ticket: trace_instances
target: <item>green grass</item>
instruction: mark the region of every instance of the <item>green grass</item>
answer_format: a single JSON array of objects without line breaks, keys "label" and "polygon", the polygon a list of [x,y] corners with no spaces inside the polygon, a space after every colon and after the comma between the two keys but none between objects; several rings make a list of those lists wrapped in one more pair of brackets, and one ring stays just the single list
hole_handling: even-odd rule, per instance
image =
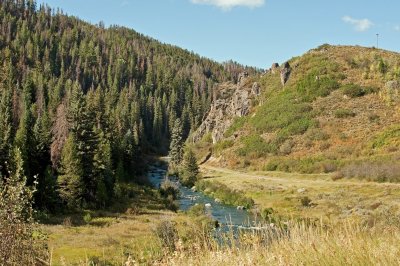
[{"label": "green grass", "polygon": [[234,145],[234,141],[232,140],[224,140],[220,141],[213,146],[213,152],[218,155],[219,154],[224,150],[229,148],[233,146]]},{"label": "green grass", "polygon": [[228,138],[229,137],[233,135],[236,131],[244,126],[247,120],[247,117],[236,117],[233,122],[232,124],[224,134],[224,137]]},{"label": "green grass", "polygon": [[210,182],[206,180],[202,180],[196,183],[196,188],[201,191],[210,196],[220,199],[223,203],[234,206],[243,206],[247,208],[251,208],[254,204],[254,202],[251,198],[243,196],[242,192],[230,189],[229,187],[224,184],[216,182]]},{"label": "green grass", "polygon": [[390,127],[384,131],[376,135],[373,140],[371,144],[371,148],[374,149],[379,149],[381,148],[390,146],[395,147],[400,147],[400,125],[395,125]]}]

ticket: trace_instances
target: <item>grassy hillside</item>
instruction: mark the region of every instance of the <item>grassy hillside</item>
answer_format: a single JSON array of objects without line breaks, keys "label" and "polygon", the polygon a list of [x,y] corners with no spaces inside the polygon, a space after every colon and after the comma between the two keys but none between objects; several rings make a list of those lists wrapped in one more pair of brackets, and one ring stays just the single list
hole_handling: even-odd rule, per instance
[{"label": "grassy hillside", "polygon": [[[262,76],[251,79],[261,85],[262,94],[254,105],[253,112],[246,117],[238,118],[224,136],[228,139],[214,145],[214,154],[217,164],[233,168],[244,167],[255,170],[282,171],[309,173],[332,172],[338,171],[337,178],[347,175],[353,177],[358,176],[383,181],[397,181],[399,177],[398,167],[395,162],[399,155],[399,138],[400,112],[398,106],[398,89],[386,88],[385,83],[400,79],[400,54],[371,48],[323,45],[289,61],[292,71],[289,81],[282,87],[279,73],[269,72]],[[360,170],[366,161],[370,165],[369,176]]]}]

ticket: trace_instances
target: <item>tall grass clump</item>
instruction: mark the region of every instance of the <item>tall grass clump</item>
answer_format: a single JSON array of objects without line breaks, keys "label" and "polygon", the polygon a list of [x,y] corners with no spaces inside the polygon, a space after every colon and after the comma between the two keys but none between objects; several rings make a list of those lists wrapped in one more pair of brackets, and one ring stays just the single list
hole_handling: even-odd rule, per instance
[{"label": "tall grass clump", "polygon": [[162,262],[169,265],[292,265],[400,265],[400,250],[398,246],[400,239],[400,232],[398,228],[392,227],[383,229],[375,227],[366,228],[353,223],[313,225],[302,222],[291,222],[285,227],[262,226],[257,229],[245,231],[229,245],[209,245],[199,249],[188,249],[164,257]]}]

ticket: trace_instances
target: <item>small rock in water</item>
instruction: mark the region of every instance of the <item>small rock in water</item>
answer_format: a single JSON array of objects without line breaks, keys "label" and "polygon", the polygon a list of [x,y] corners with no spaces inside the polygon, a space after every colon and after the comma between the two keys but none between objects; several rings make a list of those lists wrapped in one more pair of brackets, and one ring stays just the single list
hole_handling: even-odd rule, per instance
[{"label": "small rock in water", "polygon": [[197,190],[195,186],[194,186],[190,189],[194,192],[198,191]]},{"label": "small rock in water", "polygon": [[237,206],[237,210],[245,210],[245,207],[243,206]]},{"label": "small rock in water", "polygon": [[205,207],[210,208],[211,208],[211,204],[210,203],[206,203],[205,206]]}]

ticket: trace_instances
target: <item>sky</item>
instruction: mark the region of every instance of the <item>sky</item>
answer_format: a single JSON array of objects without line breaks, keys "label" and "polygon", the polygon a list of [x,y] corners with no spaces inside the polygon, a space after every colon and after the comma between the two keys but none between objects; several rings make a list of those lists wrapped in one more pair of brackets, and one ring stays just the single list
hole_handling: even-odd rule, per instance
[{"label": "sky", "polygon": [[107,26],[118,25],[127,27],[166,43],[175,45],[220,62],[232,59],[242,64],[267,69],[275,62],[282,63],[294,56],[298,56],[313,48],[325,43],[340,45],[356,45],[372,47],[377,45],[377,34],[379,34],[379,48],[400,52],[400,17],[397,13],[400,9],[400,1],[394,0],[242,0],[79,0],[39,0],[38,3],[45,3],[54,8],[59,7],[66,13],[95,24],[101,21]]}]

